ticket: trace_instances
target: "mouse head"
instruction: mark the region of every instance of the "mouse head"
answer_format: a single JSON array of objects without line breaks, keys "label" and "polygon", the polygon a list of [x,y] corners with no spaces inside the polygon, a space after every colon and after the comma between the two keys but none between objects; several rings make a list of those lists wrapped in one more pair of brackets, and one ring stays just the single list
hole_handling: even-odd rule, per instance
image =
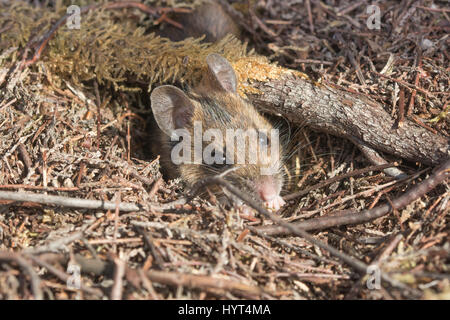
[{"label": "mouse head", "polygon": [[[192,185],[205,177],[222,174],[224,178],[240,189],[254,194],[270,208],[279,209],[284,203],[279,195],[282,185],[282,149],[279,142],[278,131],[250,104],[237,95],[237,82],[235,73],[229,62],[219,54],[211,54],[206,59],[208,71],[200,86],[188,94],[173,86],[167,85],[156,88],[151,95],[151,105],[156,122],[165,135],[166,141],[173,140],[167,144],[170,149],[170,161],[178,167],[182,179]],[[227,191],[214,189],[213,192],[220,193]]]}]

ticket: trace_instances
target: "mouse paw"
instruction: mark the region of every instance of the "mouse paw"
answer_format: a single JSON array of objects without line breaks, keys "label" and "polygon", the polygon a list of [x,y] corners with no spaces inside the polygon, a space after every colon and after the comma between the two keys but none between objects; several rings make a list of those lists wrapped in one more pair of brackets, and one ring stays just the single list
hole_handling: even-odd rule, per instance
[{"label": "mouse paw", "polygon": [[287,203],[282,199],[283,198],[279,195],[268,201],[264,202],[265,206],[269,209],[271,209],[277,211],[283,206]]}]

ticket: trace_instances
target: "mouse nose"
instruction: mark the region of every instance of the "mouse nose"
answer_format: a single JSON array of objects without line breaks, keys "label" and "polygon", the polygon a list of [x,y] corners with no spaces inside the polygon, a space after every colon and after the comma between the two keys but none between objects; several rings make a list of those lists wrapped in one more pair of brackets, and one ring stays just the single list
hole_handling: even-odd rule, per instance
[{"label": "mouse nose", "polygon": [[268,177],[264,177],[258,181],[257,186],[257,191],[260,197],[263,201],[270,201],[277,197],[279,193],[278,187],[273,177],[267,176]]},{"label": "mouse nose", "polygon": [[278,180],[272,176],[264,176],[256,181],[256,190],[261,199],[264,203],[267,208],[276,210],[277,211],[283,206],[285,205],[285,202],[279,194],[281,187],[282,182]]},{"label": "mouse nose", "polygon": [[276,197],[277,193],[273,185],[269,184],[265,183],[267,184],[263,184],[259,189],[259,193],[258,191],[260,198],[264,201],[269,201]]}]

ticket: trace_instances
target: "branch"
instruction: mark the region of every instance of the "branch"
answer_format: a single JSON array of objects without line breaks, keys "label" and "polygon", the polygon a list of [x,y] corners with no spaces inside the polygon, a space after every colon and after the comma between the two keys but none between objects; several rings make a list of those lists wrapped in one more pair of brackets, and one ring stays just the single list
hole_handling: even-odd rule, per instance
[{"label": "branch", "polygon": [[306,125],[315,130],[326,132],[355,141],[360,141],[364,146],[415,162],[419,162],[430,165],[437,165],[450,157],[449,139],[441,134],[435,134],[416,124],[406,119],[401,127],[395,128],[395,121],[384,109],[382,105],[369,99],[362,95],[348,92],[326,85],[313,83],[312,81],[294,76],[289,70],[284,69],[288,72],[283,73],[279,78],[265,81],[252,80],[250,90],[246,93],[251,102],[263,111],[282,116],[294,123],[301,125]]},{"label": "branch", "polygon": [[[57,205],[65,207],[69,207],[85,209],[93,209],[116,210],[117,204],[113,202],[98,200],[91,200],[67,197],[50,195],[21,192],[0,191],[0,199],[5,200],[9,200],[25,202],[34,202],[49,205]],[[144,210],[141,205],[132,203],[119,203],[118,205],[119,211],[131,212]]]}]

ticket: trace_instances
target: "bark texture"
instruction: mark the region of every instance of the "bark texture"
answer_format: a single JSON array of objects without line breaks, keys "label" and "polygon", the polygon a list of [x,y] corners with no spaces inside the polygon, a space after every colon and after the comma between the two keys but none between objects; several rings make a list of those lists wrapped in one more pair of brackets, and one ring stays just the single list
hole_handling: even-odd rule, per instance
[{"label": "bark texture", "polygon": [[288,74],[284,74],[278,79],[264,82],[254,81],[251,86],[257,89],[263,94],[247,94],[250,100],[263,111],[275,114],[280,114],[292,122],[298,124],[304,124],[315,130],[323,131],[335,135],[358,141],[376,150],[381,151],[412,161],[434,166],[450,157],[449,139],[441,134],[435,134],[416,124],[406,119],[400,128],[395,128],[395,120],[383,109],[382,105],[369,99],[364,96],[343,91],[342,90],[319,84],[315,84],[307,80]]}]

